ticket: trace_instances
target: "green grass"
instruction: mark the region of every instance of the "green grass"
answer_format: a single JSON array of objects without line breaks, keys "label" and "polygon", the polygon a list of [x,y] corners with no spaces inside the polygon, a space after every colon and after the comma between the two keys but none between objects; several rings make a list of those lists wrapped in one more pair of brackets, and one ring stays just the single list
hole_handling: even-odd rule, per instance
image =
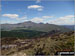
[{"label": "green grass", "polygon": [[18,30],[6,31],[1,31],[1,37],[17,37],[21,38],[19,37],[24,38],[29,38],[27,37],[32,38],[42,36],[40,35],[46,32],[37,31],[33,30],[27,30],[21,29],[23,30]]}]

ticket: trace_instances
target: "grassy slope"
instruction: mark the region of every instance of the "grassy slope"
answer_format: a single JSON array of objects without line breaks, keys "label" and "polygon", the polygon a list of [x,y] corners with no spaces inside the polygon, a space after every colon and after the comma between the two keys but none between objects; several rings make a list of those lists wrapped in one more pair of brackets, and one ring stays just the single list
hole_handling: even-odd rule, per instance
[{"label": "grassy slope", "polygon": [[23,38],[27,38],[30,37],[28,38],[38,37],[47,32],[36,31],[34,30],[28,30],[20,29],[22,30],[18,30],[6,31],[1,31],[1,37],[16,37]]},{"label": "grassy slope", "polygon": [[[6,53],[10,54],[14,54],[15,53],[18,52],[16,53],[21,52],[22,52],[28,55],[48,55],[52,53],[56,53],[58,51],[67,51],[65,50],[70,51],[74,51],[74,33],[72,32],[67,32],[69,33],[64,33],[56,35],[51,36],[49,37],[45,37],[34,39],[28,39],[30,42],[26,45],[28,45],[27,48],[24,44],[21,48],[20,46],[17,47],[17,51],[14,51],[15,52],[14,53],[12,53],[13,51],[14,50],[9,49],[12,51],[10,53],[9,51]],[[27,40],[25,39],[23,39],[23,40]],[[9,39],[10,39],[10,38],[9,37]],[[16,40],[17,40],[17,39],[16,38]],[[22,40],[22,39],[21,39],[21,40]]]}]

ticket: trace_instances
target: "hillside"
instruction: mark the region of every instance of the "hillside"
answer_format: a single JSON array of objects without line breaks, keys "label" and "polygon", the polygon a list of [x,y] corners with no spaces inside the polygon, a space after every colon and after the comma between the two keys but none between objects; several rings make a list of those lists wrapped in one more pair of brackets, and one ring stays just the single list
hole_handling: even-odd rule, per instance
[{"label": "hillside", "polygon": [[20,39],[22,38],[14,38],[16,37],[12,38],[3,38],[1,39],[2,43],[2,54],[4,55],[8,55],[13,56],[14,55],[15,56],[15,54],[22,53],[23,53],[22,56],[23,54],[30,55],[49,55],[53,53],[55,54],[56,52],[61,51],[74,51],[74,32],[67,32],[67,33],[53,34],[55,35],[44,36],[40,38],[28,39],[24,38]]},{"label": "hillside", "polygon": [[8,37],[15,38],[13,37],[18,38],[36,38],[41,36],[47,33],[45,32],[37,31],[33,30],[29,30],[20,29],[18,30],[5,31],[1,31],[1,35],[2,39],[4,36],[5,38]]}]

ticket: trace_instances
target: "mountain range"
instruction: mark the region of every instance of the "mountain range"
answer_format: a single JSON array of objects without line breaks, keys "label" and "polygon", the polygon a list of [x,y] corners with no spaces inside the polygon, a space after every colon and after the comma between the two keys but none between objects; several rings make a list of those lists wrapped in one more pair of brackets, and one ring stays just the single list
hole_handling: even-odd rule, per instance
[{"label": "mountain range", "polygon": [[[49,32],[53,30],[58,30],[62,32],[65,32],[72,31],[71,27],[69,26],[63,25],[65,26],[59,25],[50,24],[46,23],[47,24],[41,23],[36,23],[29,21],[20,23],[12,24],[1,24],[1,30],[5,31],[16,30],[22,29],[29,30],[33,30],[45,32]],[[73,26],[72,27],[73,29]]]}]

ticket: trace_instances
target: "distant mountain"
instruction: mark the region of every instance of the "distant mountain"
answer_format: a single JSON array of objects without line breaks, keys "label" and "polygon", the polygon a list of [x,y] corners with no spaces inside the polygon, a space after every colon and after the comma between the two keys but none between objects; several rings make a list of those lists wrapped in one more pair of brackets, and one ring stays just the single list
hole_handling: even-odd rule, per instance
[{"label": "distant mountain", "polygon": [[1,24],[1,30],[6,30],[4,31],[13,30],[25,29],[26,31],[26,29],[29,30],[33,30],[45,32],[49,32],[53,30],[60,30],[62,32],[67,32],[72,30],[67,28],[66,27],[52,24],[48,24],[47,22],[47,24],[41,23],[35,23],[30,21],[26,21],[28,22],[24,22],[15,24]]},{"label": "distant mountain", "polygon": [[74,25],[64,25],[64,27],[74,30]]}]

